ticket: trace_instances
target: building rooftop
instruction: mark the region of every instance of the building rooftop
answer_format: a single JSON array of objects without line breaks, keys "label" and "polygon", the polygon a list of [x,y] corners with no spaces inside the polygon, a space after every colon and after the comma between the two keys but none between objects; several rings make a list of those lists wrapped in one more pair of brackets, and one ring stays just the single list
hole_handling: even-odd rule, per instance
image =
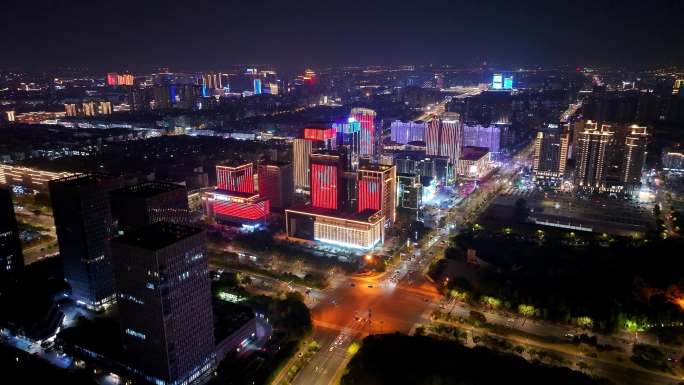
[{"label": "building rooftop", "polygon": [[140,198],[147,198],[159,195],[167,192],[180,190],[184,189],[184,186],[167,182],[151,181],[149,182],[144,182],[119,189],[112,192],[112,194],[122,196],[128,196]]},{"label": "building rooftop", "polygon": [[488,154],[490,150],[486,147],[464,146],[462,152],[460,159],[465,160],[470,160],[475,161],[480,159]]},{"label": "building rooftop", "polygon": [[327,216],[347,220],[366,222],[375,222],[382,217],[381,211],[368,209],[361,212],[356,212],[354,211],[348,212],[330,209],[319,208],[308,205],[297,205],[285,210],[290,211],[301,212],[313,215]]},{"label": "building rooftop", "polygon": [[112,242],[128,245],[150,250],[156,250],[164,248],[194,235],[201,233],[203,230],[199,228],[165,222],[158,222],[137,229],[112,239]]},{"label": "building rooftop", "polygon": [[214,194],[218,195],[222,195],[228,197],[234,197],[243,199],[247,200],[248,199],[255,199],[259,197],[259,193],[249,193],[245,192],[231,191],[224,189],[217,189],[219,188],[213,190]]},{"label": "building rooftop", "polygon": [[95,173],[83,173],[64,177],[50,181],[50,183],[57,183],[75,186],[84,186],[93,185],[98,183],[104,180],[115,179],[110,176],[105,174]]},{"label": "building rooftop", "polygon": [[217,164],[217,167],[223,166],[224,167],[230,167],[234,168],[249,165],[249,166],[253,166],[252,162],[247,161],[240,159],[232,159],[228,160],[225,160]]},{"label": "building rooftop", "polygon": [[259,165],[273,166],[282,167],[291,164],[290,162],[279,161],[273,160],[265,160],[261,162],[260,161]]}]

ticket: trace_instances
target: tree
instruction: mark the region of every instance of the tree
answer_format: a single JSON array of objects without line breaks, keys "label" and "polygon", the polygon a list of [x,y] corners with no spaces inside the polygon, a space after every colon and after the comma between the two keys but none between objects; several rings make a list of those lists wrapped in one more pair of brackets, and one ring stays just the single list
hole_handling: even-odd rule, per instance
[{"label": "tree", "polygon": [[526,200],[520,197],[515,203],[513,214],[513,219],[515,222],[522,223],[526,222],[529,215],[529,211]]}]

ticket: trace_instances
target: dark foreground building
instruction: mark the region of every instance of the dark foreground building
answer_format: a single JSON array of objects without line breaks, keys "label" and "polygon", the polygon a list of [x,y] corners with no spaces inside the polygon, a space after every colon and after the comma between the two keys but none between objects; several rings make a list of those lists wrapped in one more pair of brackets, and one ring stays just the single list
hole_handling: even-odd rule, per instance
[{"label": "dark foreground building", "polygon": [[192,382],[210,374],[215,366],[214,333],[211,290],[205,246],[205,235],[203,231],[193,227],[163,222],[158,222],[127,233],[112,240],[111,244],[116,282],[122,339],[129,365],[143,374],[146,380],[159,384],[180,384]]},{"label": "dark foreground building", "polygon": [[145,182],[129,186],[113,191],[111,195],[113,216],[117,223],[118,231],[124,232],[160,221],[182,224],[189,224],[190,216],[187,191],[184,186],[171,183],[153,181]]},{"label": "dark foreground building", "polygon": [[94,310],[104,309],[114,298],[114,286],[109,252],[107,243],[115,231],[111,213],[109,193],[123,185],[122,179],[96,174],[80,174],[50,181],[49,185],[57,236],[64,267],[64,277],[71,287],[72,300]]},{"label": "dark foreground building", "polygon": [[13,205],[10,191],[6,189],[0,189],[0,295],[10,285],[18,281],[24,266],[23,256],[19,236],[17,222],[15,217]]}]

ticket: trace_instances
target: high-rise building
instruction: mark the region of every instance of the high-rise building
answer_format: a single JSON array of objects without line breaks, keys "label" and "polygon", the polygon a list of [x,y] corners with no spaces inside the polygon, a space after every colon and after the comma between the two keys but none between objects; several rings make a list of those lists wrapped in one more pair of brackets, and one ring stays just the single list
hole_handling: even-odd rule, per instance
[{"label": "high-rise building", "polygon": [[641,177],[646,158],[648,139],[648,135],[646,127],[635,125],[628,126],[628,132],[625,139],[625,147],[623,151],[623,155],[620,180],[623,184],[624,188],[631,191],[635,191],[637,187],[641,185]]},{"label": "high-rise building", "polygon": [[297,138],[293,140],[293,149],[294,181],[295,189],[300,190],[308,190],[310,181],[309,172],[309,155],[311,154],[313,146],[313,142],[302,138]]},{"label": "high-rise building", "polygon": [[217,183],[217,189],[226,190],[230,192],[254,193],[255,189],[253,171],[253,165],[251,162],[247,163],[239,162],[230,162],[232,163],[217,165],[216,167]]},{"label": "high-rise building", "polygon": [[214,95],[215,91],[219,91],[223,90],[222,77],[222,73],[208,73],[202,75],[202,92],[203,96],[209,96]]},{"label": "high-rise building", "polygon": [[555,185],[562,181],[564,176],[568,153],[569,137],[568,131],[558,124],[551,123],[546,125],[538,131],[534,144],[533,167],[533,172],[535,180]]},{"label": "high-rise building", "polygon": [[66,116],[69,117],[74,117],[78,115],[78,112],[76,104],[70,103],[66,103],[68,104],[64,104],[65,108]]},{"label": "high-rise building", "polygon": [[339,152],[325,151],[318,151],[309,155],[310,172],[311,202],[312,207],[336,210],[341,208],[343,197],[345,196],[344,191],[343,175],[345,170],[345,155]]},{"label": "high-rise building", "polygon": [[122,340],[129,366],[142,373],[144,380],[159,384],[187,384],[210,374],[215,366],[215,344],[211,293],[208,263],[205,247],[205,235],[202,230],[192,227],[162,222],[157,222],[112,239],[111,243],[114,274],[118,293],[118,309]]},{"label": "high-rise building", "polygon": [[397,192],[396,170],[396,166],[378,165],[369,165],[360,167],[358,171],[358,213],[367,210],[381,211],[386,221],[386,226],[393,224],[396,218],[396,190]]},{"label": "high-rise building", "polygon": [[607,153],[612,141],[614,134],[610,125],[605,124],[599,129],[596,122],[588,121],[585,125],[584,130],[578,133],[577,142],[576,155],[575,184],[577,188],[588,191],[601,190],[606,187],[605,180],[605,176],[607,164]]},{"label": "high-rise building", "polygon": [[168,222],[180,224],[188,224],[191,219],[188,201],[188,196],[185,186],[176,184],[156,181],[150,181],[128,186],[111,192],[111,198],[112,214],[120,233],[125,233],[131,230],[150,224],[158,222]]},{"label": "high-rise building", "polygon": [[107,101],[102,101],[100,102],[99,103],[99,114],[104,115],[111,115],[112,111],[112,107],[111,102]]},{"label": "high-rise building", "polygon": [[371,156],[375,155],[376,149],[376,142],[379,138],[376,132],[376,127],[375,123],[376,113],[374,110],[366,108],[353,108],[351,111],[351,117],[360,123],[360,156]]},{"label": "high-rise building", "polygon": [[673,173],[680,173],[684,172],[684,153],[681,149],[677,148],[669,148],[664,150],[662,154],[661,159],[662,166],[664,170]]},{"label": "high-rise building", "polygon": [[258,164],[258,176],[259,192],[260,196],[269,200],[271,208],[280,209],[284,209],[292,205],[294,189],[292,164],[288,162],[266,161]]},{"label": "high-rise building", "polygon": [[347,156],[346,167],[349,170],[355,170],[358,168],[360,152],[360,138],[361,124],[352,117],[340,122],[334,123],[333,126],[336,130],[336,144],[338,148],[343,148]]},{"label": "high-rise building", "polygon": [[335,128],[328,125],[308,125],[303,130],[303,138],[307,140],[314,141],[318,141],[323,143],[323,148],[330,150],[334,150],[336,147],[336,138],[337,134]]},{"label": "high-rise building", "polygon": [[390,124],[391,140],[394,142],[402,144],[417,141],[425,141],[425,135],[426,123],[422,121],[409,121],[405,122],[400,120],[395,120]]},{"label": "high-rise building", "polygon": [[426,155],[446,156],[452,164],[457,164],[459,159],[462,145],[463,127],[460,117],[458,113],[447,112],[430,121],[426,130],[425,139],[426,137]]},{"label": "high-rise building", "polygon": [[6,288],[17,282],[24,267],[24,263],[18,227],[16,219],[10,190],[2,188],[0,188],[0,297]]},{"label": "high-rise building", "polygon": [[87,101],[89,102],[84,102],[82,103],[83,111],[83,115],[87,117],[91,117],[96,115],[96,110],[95,103],[91,101]]},{"label": "high-rise building", "polygon": [[110,192],[123,186],[122,179],[96,174],[79,174],[50,181],[49,187],[60,254],[63,260],[64,277],[71,287],[71,295],[74,301],[91,309],[103,309],[114,297],[114,286],[107,240],[114,234],[114,225],[111,213]]}]

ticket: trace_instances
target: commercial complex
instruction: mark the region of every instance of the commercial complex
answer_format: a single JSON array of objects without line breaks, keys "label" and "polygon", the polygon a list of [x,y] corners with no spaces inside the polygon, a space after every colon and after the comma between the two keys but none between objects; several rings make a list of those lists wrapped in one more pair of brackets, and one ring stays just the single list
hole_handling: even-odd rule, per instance
[{"label": "commercial complex", "polygon": [[478,180],[486,176],[490,171],[491,157],[489,151],[486,147],[477,147],[467,146],[462,148],[462,152],[457,167],[457,172],[458,176],[468,179]]}]

